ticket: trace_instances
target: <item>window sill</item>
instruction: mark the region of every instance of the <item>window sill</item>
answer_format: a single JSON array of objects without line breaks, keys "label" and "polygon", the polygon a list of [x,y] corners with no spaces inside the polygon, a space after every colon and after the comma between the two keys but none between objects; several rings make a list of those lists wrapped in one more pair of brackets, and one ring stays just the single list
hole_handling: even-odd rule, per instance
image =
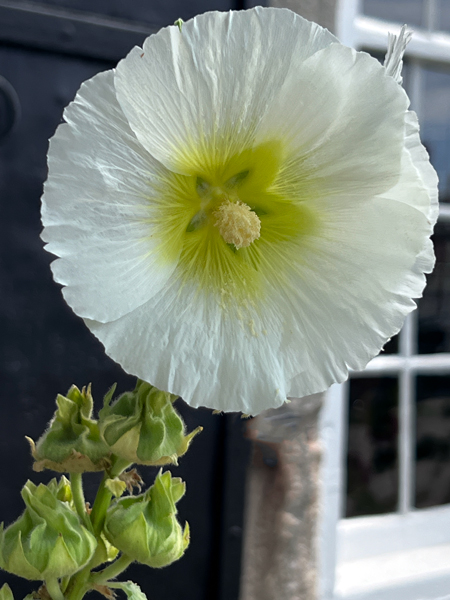
[{"label": "window sill", "polygon": [[344,562],[338,565],[336,571],[336,585],[334,597],[337,600],[421,600],[450,598],[450,544],[440,544],[434,546],[422,547],[400,552],[395,552]]}]

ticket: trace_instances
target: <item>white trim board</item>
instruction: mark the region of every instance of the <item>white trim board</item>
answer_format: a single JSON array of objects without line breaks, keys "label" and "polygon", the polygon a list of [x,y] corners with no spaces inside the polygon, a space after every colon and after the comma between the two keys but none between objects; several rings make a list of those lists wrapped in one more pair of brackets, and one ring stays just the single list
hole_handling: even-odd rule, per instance
[{"label": "white trim board", "polygon": [[336,583],[334,600],[434,600],[438,597],[446,596],[450,590],[450,544],[437,546],[417,548],[404,552],[386,554],[379,556],[356,560],[338,565],[336,573]]}]

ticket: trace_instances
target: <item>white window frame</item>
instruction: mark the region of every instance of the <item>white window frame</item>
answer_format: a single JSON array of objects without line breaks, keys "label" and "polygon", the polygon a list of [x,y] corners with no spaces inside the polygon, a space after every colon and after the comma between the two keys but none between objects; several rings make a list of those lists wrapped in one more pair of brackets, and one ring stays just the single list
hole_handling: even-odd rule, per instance
[{"label": "white window frame", "polygon": [[[399,339],[399,352],[395,355],[381,355],[372,360],[364,372],[352,374],[352,377],[397,374],[399,378],[399,506],[396,514],[344,519],[345,475],[348,383],[334,386],[328,391],[321,419],[321,429],[324,452],[322,470],[322,516],[320,526],[320,600],[450,600],[450,505],[418,510],[413,508],[414,480],[413,463],[415,442],[413,436],[415,417],[413,399],[414,377],[418,374],[438,375],[450,373],[450,353],[416,355],[416,312],[407,318]],[[388,32],[398,33],[402,24],[383,21],[362,15],[361,0],[337,0],[336,34],[342,42],[357,49],[366,48],[386,52]],[[427,29],[416,29],[406,55],[412,58],[410,88],[412,106],[420,118],[421,106],[420,64],[429,61],[450,65],[450,34],[433,31],[438,0],[425,0]],[[440,206],[440,221],[450,221],[450,204]]]}]

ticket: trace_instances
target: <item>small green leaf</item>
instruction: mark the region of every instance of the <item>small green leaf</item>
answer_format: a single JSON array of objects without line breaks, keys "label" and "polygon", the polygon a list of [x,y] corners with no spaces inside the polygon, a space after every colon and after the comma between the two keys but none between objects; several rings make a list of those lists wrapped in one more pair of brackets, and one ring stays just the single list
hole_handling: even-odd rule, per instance
[{"label": "small green leaf", "polygon": [[127,487],[126,483],[117,478],[112,479],[108,478],[105,482],[105,487],[116,497],[120,497],[125,491]]},{"label": "small green leaf", "polygon": [[124,591],[127,596],[128,600],[147,600],[147,598],[138,585],[131,581],[125,582],[112,582],[108,583],[108,587],[115,589],[120,589]]}]

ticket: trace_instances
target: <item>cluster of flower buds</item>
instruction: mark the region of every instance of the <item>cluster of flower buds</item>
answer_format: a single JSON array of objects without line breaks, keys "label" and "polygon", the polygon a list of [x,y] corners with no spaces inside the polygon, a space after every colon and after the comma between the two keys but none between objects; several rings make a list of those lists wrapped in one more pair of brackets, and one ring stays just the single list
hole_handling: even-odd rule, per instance
[{"label": "cluster of flower buds", "polygon": [[[31,580],[45,580],[47,587],[54,581],[75,576],[87,565],[89,570],[103,563],[113,561],[121,551],[125,561],[137,561],[152,567],[163,567],[180,558],[189,544],[189,526],[182,528],[176,517],[176,504],[185,493],[185,484],[178,478],[173,478],[169,472],[159,473],[153,486],[145,494],[120,498],[127,488],[131,495],[134,486],[141,490],[142,481],[135,469],[120,473],[122,469],[134,463],[154,466],[175,463],[186,452],[193,437],[200,431],[200,427],[188,435],[183,421],[173,406],[176,397],[139,380],[135,389],[120,396],[113,402],[114,387],[107,393],[97,421],[93,416],[93,401],[90,386],[81,390],[73,385],[65,395],[58,395],[56,412],[46,431],[36,444],[30,439],[35,471],[49,469],[59,472],[68,472],[81,483],[80,474],[86,471],[105,471],[104,486],[108,495],[117,497],[109,508],[105,506],[102,518],[90,517],[84,503],[84,498],[65,476],[37,486],[28,481],[21,492],[26,508],[17,521],[4,530],[0,527],[0,568]],[[13,600],[10,588],[4,587],[0,592],[0,600]]]},{"label": "cluster of flower buds", "polygon": [[90,386],[81,390],[72,385],[66,396],[59,394],[56,400],[57,410],[47,430],[36,444],[29,438],[36,472],[47,468],[59,472],[79,472],[107,470],[110,465],[112,455],[130,463],[157,466],[168,464],[177,464],[177,459],[186,452],[194,436],[201,431],[201,427],[186,435],[184,422],[173,406],[177,396],[161,391],[147,383],[138,380],[135,390],[122,394],[115,402],[111,403],[115,389],[114,385],[105,397],[103,409],[99,413],[99,421],[92,418],[93,404]]}]

